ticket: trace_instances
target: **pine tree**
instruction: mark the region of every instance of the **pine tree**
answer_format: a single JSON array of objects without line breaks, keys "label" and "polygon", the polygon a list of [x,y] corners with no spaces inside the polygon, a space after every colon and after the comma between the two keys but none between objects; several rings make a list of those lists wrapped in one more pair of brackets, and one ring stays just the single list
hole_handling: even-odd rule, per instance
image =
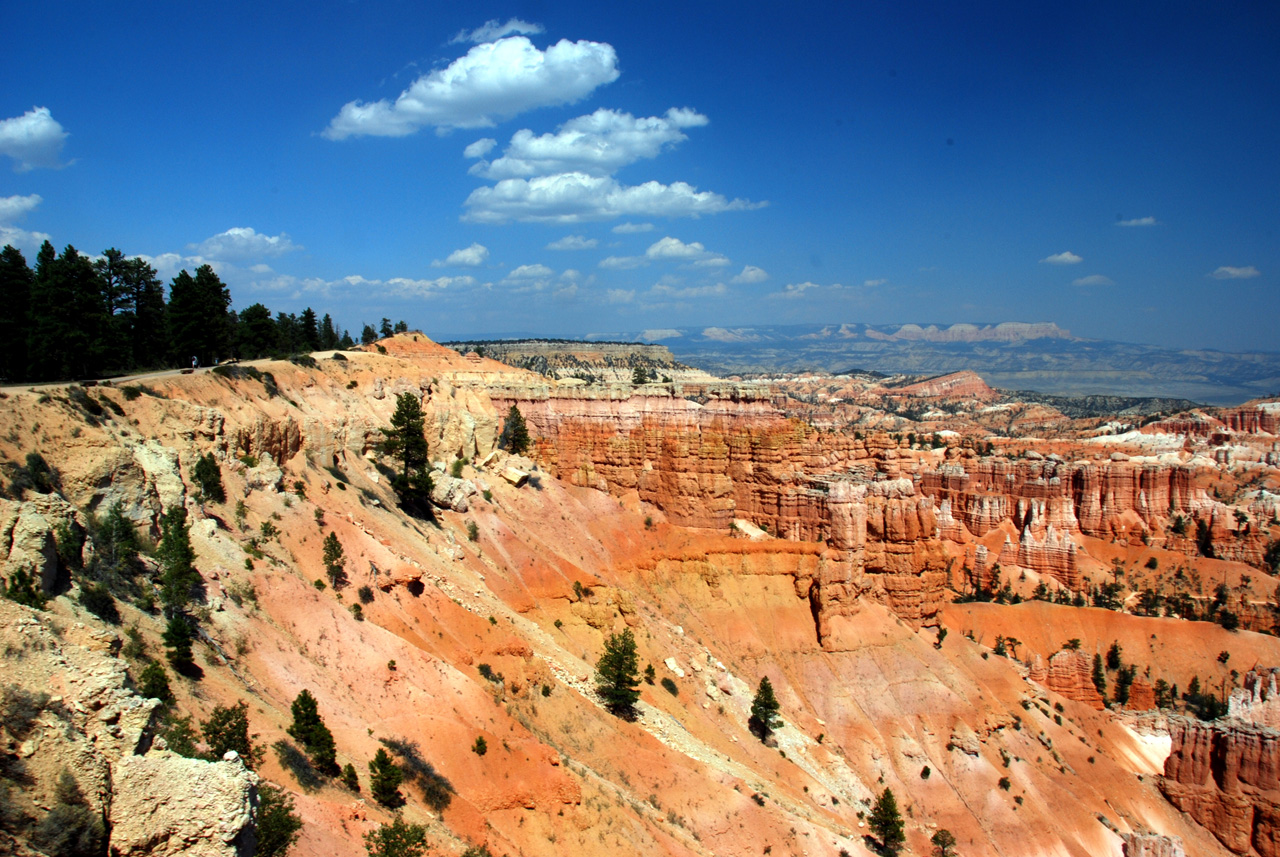
[{"label": "pine tree", "polygon": [[391,419],[391,428],[381,429],[385,437],[383,451],[401,462],[401,470],[392,481],[392,487],[400,498],[402,506],[430,516],[430,496],[432,484],[428,471],[428,447],[425,435],[425,419],[418,397],[411,393],[404,393],[397,397],[397,407]]},{"label": "pine tree", "polygon": [[1095,653],[1092,672],[1092,681],[1099,694],[1105,699],[1107,681],[1102,656],[1099,654]]},{"label": "pine tree", "polygon": [[896,800],[891,790],[887,786],[875,803],[869,821],[869,826],[872,833],[880,842],[885,851],[895,855],[905,841],[904,824],[896,804]]},{"label": "pine tree", "polygon": [[955,853],[955,847],[957,843],[956,837],[947,829],[943,828],[934,833],[930,840],[934,847],[933,852],[934,857],[954,857]]},{"label": "pine tree", "polygon": [[174,506],[163,515],[161,521],[162,537],[156,552],[161,568],[161,600],[169,615],[173,615],[185,609],[191,598],[191,590],[201,580],[194,566],[195,555],[190,542],[186,508],[182,506]]},{"label": "pine tree", "polygon": [[302,744],[319,770],[326,775],[336,775],[338,771],[335,743],[331,732],[324,723],[318,712],[318,703],[308,690],[304,689],[292,703],[291,710],[293,721],[287,733]]},{"label": "pine tree", "polygon": [[167,651],[167,658],[171,667],[181,675],[192,675],[195,667],[192,655],[193,635],[189,622],[184,615],[173,615],[168,621],[162,639]]},{"label": "pine tree", "polygon": [[194,278],[183,269],[171,282],[168,315],[171,348],[179,365],[188,366],[193,356],[201,366],[210,365],[220,355],[224,356],[230,352],[230,318],[228,312],[231,300],[229,291],[209,265],[203,265],[197,268]]},{"label": "pine tree", "polygon": [[303,348],[308,352],[320,350],[320,334],[316,314],[312,308],[307,307],[299,318],[299,322],[301,330]]},{"label": "pine tree", "polygon": [[779,724],[776,717],[781,709],[769,679],[766,675],[761,680],[751,706],[751,712],[748,722],[749,730],[763,742],[767,741]]},{"label": "pine tree", "polygon": [[283,857],[297,840],[302,826],[302,820],[296,812],[292,796],[279,787],[263,781],[258,787],[259,805],[255,821],[256,843],[253,853],[255,857]]},{"label": "pine tree", "polygon": [[378,829],[364,834],[364,840],[368,857],[420,857],[426,853],[426,830],[422,825],[406,823],[400,814],[396,814],[391,823],[381,825]]},{"label": "pine tree", "polygon": [[343,548],[335,533],[331,531],[326,537],[323,543],[323,560],[330,583],[335,589],[339,589],[346,585],[347,577],[344,566],[345,561]]},{"label": "pine tree", "polygon": [[240,357],[247,360],[265,357],[275,353],[279,348],[277,327],[269,308],[259,302],[246,307],[237,317],[237,349]]},{"label": "pine tree", "polygon": [[165,703],[173,703],[174,697],[165,670],[159,662],[152,660],[147,665],[140,673],[138,683],[138,694],[144,698],[158,699]]},{"label": "pine tree", "polygon": [[223,503],[226,499],[219,466],[212,452],[199,457],[193,471],[193,477],[200,489],[202,498],[210,502]]},{"label": "pine tree", "polygon": [[499,441],[499,446],[514,454],[522,454],[529,448],[531,441],[524,418],[517,406],[513,403],[509,409]]},{"label": "pine tree", "polygon": [[603,653],[597,664],[595,681],[597,689],[606,706],[613,714],[628,720],[636,719],[635,705],[640,696],[638,658],[633,634],[629,628],[618,634],[612,634],[606,639]]},{"label": "pine tree", "polygon": [[362,329],[361,338],[361,343],[365,345],[371,344],[377,340],[378,336],[377,332],[371,325],[365,324]]},{"label": "pine tree", "polygon": [[4,306],[4,312],[0,313],[0,378],[10,383],[27,377],[28,373],[27,338],[29,325],[28,310],[34,279],[34,275],[22,253],[11,245],[6,245],[0,253],[0,306]]},{"label": "pine tree", "polygon": [[374,758],[368,763],[370,774],[370,791],[375,800],[382,805],[393,809],[404,804],[404,798],[398,789],[403,781],[403,773],[384,748],[379,748]]},{"label": "pine tree", "polygon": [[247,704],[242,700],[233,706],[215,706],[208,719],[201,724],[204,741],[210,747],[208,757],[212,760],[220,760],[229,751],[235,751],[248,768],[254,768],[259,752],[253,745],[249,731],[247,715]]},{"label": "pine tree", "polygon": [[331,350],[339,348],[340,340],[330,315],[326,312],[320,324],[319,335],[319,344],[321,350]]},{"label": "pine tree", "polygon": [[351,763],[347,763],[342,769],[342,780],[345,787],[354,792],[360,793],[360,786],[356,770]]}]

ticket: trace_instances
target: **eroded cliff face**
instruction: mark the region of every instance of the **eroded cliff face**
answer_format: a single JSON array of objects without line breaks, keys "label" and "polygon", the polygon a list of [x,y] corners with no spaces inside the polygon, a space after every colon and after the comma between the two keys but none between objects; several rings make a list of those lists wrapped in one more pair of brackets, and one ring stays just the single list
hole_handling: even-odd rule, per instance
[{"label": "eroded cliff face", "polygon": [[1170,801],[1212,832],[1228,849],[1237,854],[1256,853],[1265,857],[1280,854],[1280,733],[1270,728],[1235,720],[1206,722],[1178,719],[1170,723],[1172,749],[1165,766],[1161,788]]},{"label": "eroded cliff face", "polygon": [[95,630],[79,622],[64,628],[45,614],[0,598],[0,641],[5,653],[0,748],[6,779],[20,773],[21,790],[10,794],[5,828],[12,826],[14,813],[34,815],[57,804],[56,787],[62,772],[70,772],[94,815],[103,821],[104,845],[115,855],[163,857],[249,857],[253,854],[257,779],[232,752],[228,760],[216,763],[182,758],[153,747],[159,700],[141,698],[131,689],[124,662],[117,657],[121,641],[113,632]]}]

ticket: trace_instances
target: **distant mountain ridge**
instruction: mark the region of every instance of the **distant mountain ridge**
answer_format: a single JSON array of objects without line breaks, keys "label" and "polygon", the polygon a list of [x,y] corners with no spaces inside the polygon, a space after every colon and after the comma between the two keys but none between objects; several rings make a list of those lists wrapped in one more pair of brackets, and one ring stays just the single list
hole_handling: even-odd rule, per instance
[{"label": "distant mountain ridge", "polygon": [[916,324],[872,325],[860,323],[654,329],[586,335],[586,339],[632,340],[666,345],[678,361],[721,375],[816,371],[840,373],[858,370],[935,376],[965,370],[975,371],[992,387],[1074,396],[1168,397],[1229,406],[1280,391],[1280,352],[1233,352],[1165,348],[1157,346],[1078,338],[1051,322],[1004,322],[987,324]]}]

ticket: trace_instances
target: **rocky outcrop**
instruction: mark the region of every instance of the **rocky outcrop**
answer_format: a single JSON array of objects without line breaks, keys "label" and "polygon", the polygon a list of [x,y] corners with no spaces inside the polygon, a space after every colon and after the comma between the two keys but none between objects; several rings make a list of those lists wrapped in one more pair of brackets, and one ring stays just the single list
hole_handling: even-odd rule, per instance
[{"label": "rocky outcrop", "polygon": [[898,387],[885,391],[891,396],[910,396],[940,399],[963,399],[973,401],[988,401],[998,398],[999,394],[985,383],[976,373],[969,371],[962,371],[929,379],[902,387]]},{"label": "rocky outcrop", "polygon": [[1203,722],[1181,718],[1170,718],[1172,746],[1159,787],[1170,802],[1212,832],[1225,847],[1237,854],[1250,854],[1251,850],[1264,857],[1280,856],[1280,731],[1235,720]]},{"label": "rocky outcrop", "polygon": [[1157,834],[1143,833],[1124,833],[1122,837],[1122,857],[1187,857],[1181,839]]},{"label": "rocky outcrop", "polygon": [[183,757],[160,750],[146,755],[124,757],[112,767],[114,792],[110,810],[110,853],[124,857],[248,857],[254,853],[254,814],[258,779],[232,751],[218,764]]},{"label": "rocky outcrop", "polygon": [[6,771],[21,770],[24,776],[20,808],[37,817],[55,803],[56,784],[63,771],[71,771],[91,808],[110,820],[110,853],[121,855],[207,855],[211,857],[247,857],[251,855],[255,776],[238,760],[214,763],[182,758],[152,748],[158,700],[141,698],[131,689],[123,662],[114,656],[121,643],[117,636],[74,623],[55,634],[42,618],[47,615],[0,599],[0,644],[6,653],[2,698],[6,715],[23,710],[24,716],[6,716],[0,726],[0,754]]},{"label": "rocky outcrop", "polygon": [[61,528],[74,542],[83,544],[86,530],[84,516],[59,495],[30,494],[27,500],[20,502],[0,499],[0,560],[3,564],[3,575],[6,579],[19,569],[26,569],[48,594],[53,592],[57,584],[59,573],[59,562],[55,533]]},{"label": "rocky outcrop", "polygon": [[1280,668],[1255,667],[1242,677],[1242,686],[1232,691],[1228,703],[1228,716],[1242,721],[1273,728],[1280,728],[1280,696],[1277,692],[1277,680],[1280,675]]},{"label": "rocky outcrop", "polygon": [[228,452],[235,456],[252,456],[260,458],[268,455],[276,462],[286,462],[302,448],[304,440],[300,426],[291,418],[276,420],[260,417],[253,424],[236,428],[230,434],[228,441]]},{"label": "rocky outcrop", "polygon": [[1049,660],[1045,683],[1050,690],[1065,697],[1088,705],[1097,710],[1102,710],[1105,706],[1103,701],[1092,681],[1092,658],[1081,650],[1061,650],[1053,655]]}]

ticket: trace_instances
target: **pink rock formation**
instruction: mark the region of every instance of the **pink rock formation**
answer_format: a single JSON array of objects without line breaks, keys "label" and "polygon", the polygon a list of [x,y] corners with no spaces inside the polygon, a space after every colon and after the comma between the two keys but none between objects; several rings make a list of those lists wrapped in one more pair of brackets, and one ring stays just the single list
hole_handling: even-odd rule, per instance
[{"label": "pink rock formation", "polygon": [[1092,681],[1092,658],[1081,650],[1061,650],[1050,658],[1045,683],[1049,689],[1067,698],[1087,704],[1097,710],[1102,710],[1105,706],[1103,701]]}]

